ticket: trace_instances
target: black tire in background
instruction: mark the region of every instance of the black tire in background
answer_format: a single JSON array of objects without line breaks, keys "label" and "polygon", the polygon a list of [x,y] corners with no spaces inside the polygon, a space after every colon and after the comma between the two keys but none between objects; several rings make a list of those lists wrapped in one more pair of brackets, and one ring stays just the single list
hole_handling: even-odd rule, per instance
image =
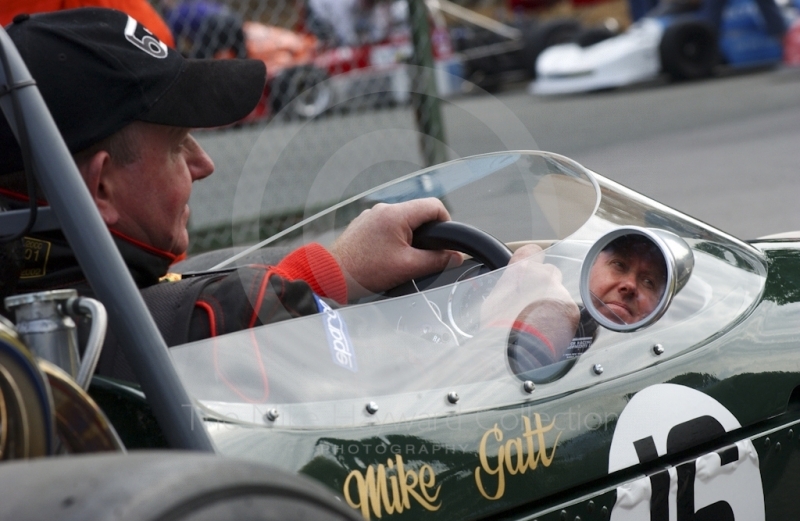
[{"label": "black tire in background", "polygon": [[46,458],[0,464],[0,508],[3,518],[18,521],[35,521],[54,519],[61,521],[114,520],[137,521],[207,521],[230,520],[268,521],[357,521],[360,516],[321,485],[306,478],[254,463],[207,454],[162,451],[132,453],[125,455],[95,455]]},{"label": "black tire in background", "polygon": [[575,39],[581,30],[581,25],[577,20],[569,19],[556,19],[536,25],[533,30],[523,35],[523,47],[524,59],[531,71],[534,78],[536,77],[536,60],[543,50],[553,45],[575,41]]},{"label": "black tire in background", "polygon": [[659,47],[662,69],[676,80],[693,80],[710,76],[718,62],[719,55],[716,31],[710,24],[704,21],[693,19],[695,20],[678,20],[666,28]]},{"label": "black tire in background", "polygon": [[[283,70],[273,79],[270,85],[270,97],[273,114],[292,119],[300,118],[305,119],[313,118],[322,114],[332,106],[333,94],[330,87],[326,81],[328,79],[325,71],[311,65],[304,65]],[[284,113],[280,112],[286,109]]]},{"label": "black tire in background", "polygon": [[535,18],[526,18],[519,21],[512,25],[520,31],[522,46],[514,55],[515,60],[517,61],[516,65],[518,69],[523,70],[528,76],[534,69],[533,64],[530,59],[529,41],[534,33],[542,26],[541,22]]},{"label": "black tire in background", "polygon": [[[508,38],[504,37],[482,28],[468,27],[460,27],[452,31],[455,51],[464,53],[464,78],[469,82],[488,92],[494,92],[500,89],[506,81],[506,74],[515,71],[527,74],[529,68],[523,65],[522,50],[500,51],[491,52],[485,55],[470,55],[470,51],[489,49],[497,45],[503,45],[509,42]],[[525,29],[517,26],[524,34]]]}]

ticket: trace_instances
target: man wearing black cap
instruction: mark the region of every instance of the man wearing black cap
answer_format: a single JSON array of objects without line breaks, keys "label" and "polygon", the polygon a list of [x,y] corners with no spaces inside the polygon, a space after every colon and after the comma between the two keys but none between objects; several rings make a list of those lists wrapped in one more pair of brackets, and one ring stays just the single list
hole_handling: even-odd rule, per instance
[{"label": "man wearing black cap", "polygon": [[[187,224],[191,183],[213,173],[213,162],[189,132],[190,128],[223,126],[239,120],[253,109],[263,92],[266,73],[261,60],[187,60],[155,38],[144,26],[120,11],[88,8],[17,17],[6,29],[29,68],[106,224],[169,345],[174,345],[265,323],[318,312],[324,297],[343,303],[367,291],[382,291],[414,277],[443,269],[450,261],[461,262],[454,252],[417,250],[410,246],[412,231],[425,221],[450,219],[441,201],[430,199],[395,205],[379,205],[358,217],[329,250],[314,244],[296,250],[274,267],[254,267],[229,274],[191,279],[175,284],[157,284],[172,263],[188,249]],[[61,232],[49,232],[25,238],[27,247],[40,253],[26,260],[18,290],[22,292],[73,287],[85,294],[92,292]],[[0,194],[19,203],[27,200],[21,154],[6,121],[0,121]],[[101,373],[124,378],[133,377],[112,340],[108,341],[98,369]]]},{"label": "man wearing black cap", "polygon": [[[461,262],[461,255],[447,251],[425,251],[411,247],[412,231],[425,222],[450,219],[447,211],[438,199],[423,199],[392,205],[380,204],[358,216],[328,250],[317,244],[307,245],[289,254],[274,267],[252,266],[231,272],[159,284],[170,264],[187,250],[190,184],[211,174],[215,165],[189,132],[190,128],[230,125],[250,112],[264,91],[265,73],[263,62],[250,60],[186,60],[166,46],[134,19],[118,11],[89,8],[18,17],[6,28],[32,74],[94,200],[169,346],[329,309],[326,298],[343,304],[367,293],[383,291],[415,278]],[[511,261],[520,265],[506,273],[493,293],[501,304],[491,306],[486,322],[522,324],[555,353],[569,341],[578,323],[578,309],[562,285],[559,270],[535,260],[538,250],[531,246],[517,250]],[[18,291],[25,292],[70,287],[92,294],[79,265],[60,231],[25,237],[27,249],[38,254],[27,256]],[[5,120],[0,123],[0,194],[23,203],[27,198],[19,148]],[[130,380],[136,379],[112,337],[107,339],[98,368],[98,373]],[[535,307],[509,307],[509,299],[518,305],[537,300]]]}]

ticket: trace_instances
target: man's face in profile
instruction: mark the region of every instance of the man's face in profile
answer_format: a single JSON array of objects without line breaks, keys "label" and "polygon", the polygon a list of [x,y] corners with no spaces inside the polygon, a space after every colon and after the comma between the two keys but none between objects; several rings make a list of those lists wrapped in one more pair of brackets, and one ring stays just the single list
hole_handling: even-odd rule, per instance
[{"label": "man's face in profile", "polygon": [[664,261],[658,248],[647,239],[641,238],[633,244],[629,242],[622,247],[613,247],[614,243],[599,254],[590,272],[589,287],[595,301],[595,306],[604,316],[615,323],[626,324],[636,323],[645,318],[655,309],[664,292],[666,280],[666,272]]}]

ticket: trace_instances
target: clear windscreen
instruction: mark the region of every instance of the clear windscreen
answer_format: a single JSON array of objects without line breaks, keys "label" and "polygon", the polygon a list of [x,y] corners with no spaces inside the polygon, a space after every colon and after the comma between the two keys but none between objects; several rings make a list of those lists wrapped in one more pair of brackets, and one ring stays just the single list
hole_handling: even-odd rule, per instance
[{"label": "clear windscreen", "polygon": [[[171,357],[190,395],[216,420],[280,428],[347,426],[438,416],[541,399],[590,386],[600,381],[591,371],[594,364],[603,364],[605,380],[650,367],[654,362],[651,345],[658,342],[670,345],[662,360],[689,351],[731,325],[756,302],[763,288],[765,270],[757,252],[744,244],[594,174],[565,158],[541,152],[495,153],[456,161],[417,173],[333,207],[302,226],[266,244],[264,248],[295,246],[313,241],[329,244],[359,212],[379,202],[397,202],[422,197],[437,197],[443,201],[454,219],[487,231],[513,248],[532,243],[544,249],[531,261],[555,267],[568,296],[580,306],[580,271],[586,253],[599,236],[623,223],[671,230],[689,242],[695,256],[695,271],[661,319],[652,326],[634,333],[616,333],[582,323],[570,349],[544,364],[509,360],[509,337],[517,314],[546,293],[543,284],[526,277],[522,263],[491,271],[469,259],[460,267],[413,282],[405,294],[379,295],[350,306],[322,308],[321,313],[172,348]],[[524,281],[519,291],[498,292],[509,281]],[[264,419],[268,411],[280,411],[278,418]]]}]

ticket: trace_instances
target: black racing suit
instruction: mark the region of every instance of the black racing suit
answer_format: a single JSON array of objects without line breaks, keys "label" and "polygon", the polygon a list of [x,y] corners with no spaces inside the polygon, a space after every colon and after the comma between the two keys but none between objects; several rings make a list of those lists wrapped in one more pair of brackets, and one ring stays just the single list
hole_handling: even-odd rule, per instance
[{"label": "black racing suit", "polygon": [[580,306],[580,318],[578,327],[572,340],[564,353],[559,355],[547,339],[532,328],[521,328],[512,329],[509,337],[507,353],[511,370],[517,375],[561,361],[579,357],[590,347],[596,336],[598,324],[590,315],[584,306]]},{"label": "black racing suit", "polygon": [[[314,243],[295,250],[275,266],[253,265],[226,272],[184,278],[174,281],[162,280],[177,257],[114,233],[114,240],[168,346],[172,346],[278,321],[319,312],[317,296],[343,303],[347,300],[345,280],[337,263],[323,247]],[[94,294],[62,233],[57,231],[25,237],[26,260],[16,290],[20,293],[68,288],[76,289],[80,295],[90,297]],[[109,330],[97,370],[98,374],[130,381],[137,380],[112,334]],[[79,332],[86,333],[89,324],[79,324]]]}]

